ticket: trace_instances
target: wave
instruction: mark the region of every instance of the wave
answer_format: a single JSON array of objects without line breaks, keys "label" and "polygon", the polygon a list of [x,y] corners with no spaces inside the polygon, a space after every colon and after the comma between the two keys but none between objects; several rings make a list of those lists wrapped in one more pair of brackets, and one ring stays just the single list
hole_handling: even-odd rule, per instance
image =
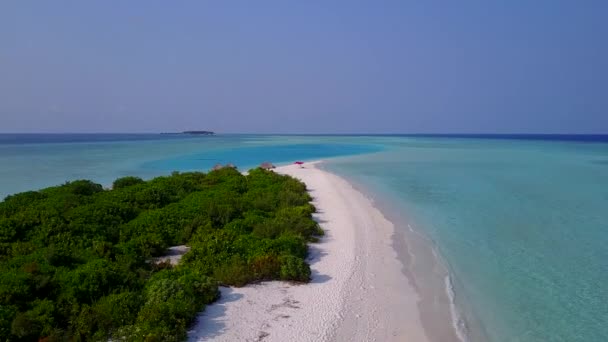
[{"label": "wave", "polygon": [[448,298],[451,321],[456,337],[462,342],[470,342],[470,337],[468,326],[465,318],[458,308],[456,302],[456,296],[450,272],[447,266],[448,264],[440,254],[437,249],[438,248],[433,240],[422,232],[415,230],[408,222],[407,226],[410,232],[417,235],[425,241],[433,256],[435,262],[439,264],[445,271],[444,283],[445,287],[445,292]]},{"label": "wave", "polygon": [[452,323],[455,330],[456,334],[460,341],[465,342],[469,342],[468,334],[468,330],[466,322],[464,318],[457,309],[455,301],[455,293],[451,278],[448,273],[445,278],[445,284],[446,292],[448,296],[450,305],[450,312],[452,319]]}]

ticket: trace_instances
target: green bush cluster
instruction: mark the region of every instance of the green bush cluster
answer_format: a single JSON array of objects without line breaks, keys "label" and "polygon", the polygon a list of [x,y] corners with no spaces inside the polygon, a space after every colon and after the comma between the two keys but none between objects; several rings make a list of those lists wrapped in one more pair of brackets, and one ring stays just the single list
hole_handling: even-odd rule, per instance
[{"label": "green bush cluster", "polygon": [[[85,180],[74,181],[59,186],[8,196],[0,205],[0,341],[182,341],[197,313],[219,297],[218,285],[241,286],[254,281],[277,279],[304,282],[310,279],[310,267],[305,263],[307,244],[323,233],[311,217],[314,210],[304,184],[290,177],[259,169],[251,170],[246,177],[230,167],[208,173],[177,173],[147,181],[134,177],[116,179],[111,190],[104,190],[101,185]],[[168,246],[186,244],[191,247],[177,266],[154,262],[154,257],[163,256]]]}]

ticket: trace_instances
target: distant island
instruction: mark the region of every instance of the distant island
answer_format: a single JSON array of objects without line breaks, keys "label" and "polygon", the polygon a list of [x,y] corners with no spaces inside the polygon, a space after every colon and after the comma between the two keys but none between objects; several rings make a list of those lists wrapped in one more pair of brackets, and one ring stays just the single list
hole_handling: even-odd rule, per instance
[{"label": "distant island", "polygon": [[183,134],[187,134],[202,135],[214,135],[215,133],[211,131],[185,131],[181,133]]},{"label": "distant island", "polygon": [[160,133],[163,134],[178,134],[197,135],[212,135],[216,134],[212,131],[208,131],[200,130],[202,131],[194,130],[192,131],[184,131],[180,133],[181,132],[176,132]]}]

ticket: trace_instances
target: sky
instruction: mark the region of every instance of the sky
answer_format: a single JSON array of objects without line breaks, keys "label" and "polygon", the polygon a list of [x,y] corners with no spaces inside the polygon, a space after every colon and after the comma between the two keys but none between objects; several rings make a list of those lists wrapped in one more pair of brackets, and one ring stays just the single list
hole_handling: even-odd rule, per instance
[{"label": "sky", "polygon": [[316,1],[231,1],[64,1],[0,0],[0,132],[166,132],[188,130],[208,130],[237,133],[608,133],[608,0],[415,1]]}]

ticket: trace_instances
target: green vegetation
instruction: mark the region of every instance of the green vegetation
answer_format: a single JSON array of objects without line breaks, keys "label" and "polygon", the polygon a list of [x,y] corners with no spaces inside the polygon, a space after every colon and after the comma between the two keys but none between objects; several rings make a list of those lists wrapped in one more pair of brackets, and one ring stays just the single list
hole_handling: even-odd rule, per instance
[{"label": "green vegetation", "polygon": [[[246,177],[231,167],[207,173],[177,173],[147,181],[134,177],[117,178],[112,190],[104,190],[101,185],[85,180],[73,181],[63,185],[9,196],[0,205],[0,341],[182,341],[197,313],[219,297],[218,285],[241,286],[254,281],[277,279],[304,282],[310,279],[310,268],[305,262],[308,243],[323,233],[311,217],[314,210],[304,184],[290,177],[259,169],[252,170]],[[186,244],[192,247],[177,266],[154,261],[154,257],[163,256],[168,246]]]}]

